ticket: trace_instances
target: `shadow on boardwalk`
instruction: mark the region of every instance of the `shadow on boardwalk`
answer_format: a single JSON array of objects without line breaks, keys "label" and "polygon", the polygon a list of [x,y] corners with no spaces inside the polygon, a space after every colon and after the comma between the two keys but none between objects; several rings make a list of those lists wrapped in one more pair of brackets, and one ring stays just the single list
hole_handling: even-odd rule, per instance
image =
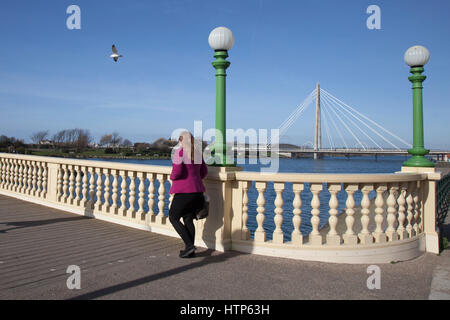
[{"label": "shadow on boardwalk", "polygon": [[3,225],[9,227],[11,226],[13,228],[4,229],[0,229],[0,233],[6,233],[10,231],[24,228],[28,228],[44,226],[51,224],[55,224],[63,222],[77,221],[82,220],[87,218],[81,216],[79,217],[58,218],[52,219],[43,220],[21,221],[9,222],[3,223],[5,222],[0,222],[0,226]]},{"label": "shadow on boardwalk", "polygon": [[155,281],[174,276],[198,268],[213,264],[222,263],[231,258],[239,254],[240,253],[222,254],[213,256],[212,254],[213,250],[207,250],[196,254],[196,258],[202,257],[202,260],[178,267],[167,270],[131,281],[108,287],[71,298],[70,300],[78,300],[95,299],[121,291],[131,289],[135,287]]}]

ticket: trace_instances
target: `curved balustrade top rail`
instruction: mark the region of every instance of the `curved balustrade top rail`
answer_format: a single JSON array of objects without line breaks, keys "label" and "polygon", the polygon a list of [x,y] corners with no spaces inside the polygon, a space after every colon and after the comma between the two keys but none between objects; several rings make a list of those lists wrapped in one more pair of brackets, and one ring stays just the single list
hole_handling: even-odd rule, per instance
[{"label": "curved balustrade top rail", "polygon": [[264,174],[256,172],[251,172],[237,171],[235,175],[236,180],[245,181],[255,181],[278,182],[296,182],[300,183],[304,182],[313,183],[380,183],[401,182],[418,181],[427,179],[427,175],[425,174],[402,173],[382,174],[334,174],[312,173],[286,173]]},{"label": "curved balustrade top rail", "polygon": [[36,156],[17,154],[0,153],[0,158],[13,159],[21,159],[25,160],[58,164],[75,165],[89,167],[95,167],[99,168],[121,170],[136,171],[156,173],[163,174],[171,174],[171,167],[169,166],[150,165],[142,164],[133,164],[117,162],[96,160],[89,160],[70,158],[51,157],[43,156]]}]

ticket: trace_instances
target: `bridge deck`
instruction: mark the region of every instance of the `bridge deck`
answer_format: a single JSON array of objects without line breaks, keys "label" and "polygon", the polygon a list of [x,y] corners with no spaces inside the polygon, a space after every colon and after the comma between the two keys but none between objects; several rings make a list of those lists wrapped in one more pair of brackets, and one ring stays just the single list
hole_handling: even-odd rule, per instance
[{"label": "bridge deck", "polygon": [[[189,300],[208,299],[413,299],[428,299],[433,270],[440,258],[435,255],[427,254],[411,261],[381,265],[381,290],[369,290],[366,285],[367,277],[367,265],[349,265],[299,261],[230,252],[224,253],[199,248],[197,257],[188,259],[179,259],[178,253],[182,246],[181,240],[68,213],[0,195],[0,299],[67,299],[71,298],[92,299],[185,299]],[[69,276],[66,272],[68,265],[78,265],[81,269],[81,290],[68,290],[66,283]]]}]

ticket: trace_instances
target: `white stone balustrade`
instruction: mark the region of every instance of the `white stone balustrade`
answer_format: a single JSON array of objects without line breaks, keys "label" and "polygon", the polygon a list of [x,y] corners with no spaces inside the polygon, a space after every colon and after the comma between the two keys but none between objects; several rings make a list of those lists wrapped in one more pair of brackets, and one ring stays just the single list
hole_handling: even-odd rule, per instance
[{"label": "white stone balustrade", "polygon": [[[197,234],[196,245],[222,250],[235,250],[259,254],[309,260],[357,263],[387,262],[413,258],[425,251],[436,252],[435,213],[433,209],[433,186],[444,174],[437,171],[413,171],[390,174],[295,174],[282,173],[265,175],[255,172],[245,172],[237,168],[209,167],[209,175],[204,182],[210,199],[210,216],[205,220],[196,221]],[[0,193],[52,207],[170,236],[177,236],[167,217],[173,197],[167,194],[171,167],[42,157],[0,153]],[[266,228],[272,226],[271,232]]]}]

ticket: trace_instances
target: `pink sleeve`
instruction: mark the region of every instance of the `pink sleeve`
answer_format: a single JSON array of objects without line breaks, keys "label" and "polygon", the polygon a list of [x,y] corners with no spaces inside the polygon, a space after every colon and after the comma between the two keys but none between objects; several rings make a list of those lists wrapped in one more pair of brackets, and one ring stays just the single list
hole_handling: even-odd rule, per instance
[{"label": "pink sleeve", "polygon": [[180,179],[183,173],[183,167],[184,165],[182,159],[183,154],[183,150],[181,148],[180,151],[176,151],[174,155],[174,157],[172,165],[172,171],[170,177],[171,180],[175,180]]}]

